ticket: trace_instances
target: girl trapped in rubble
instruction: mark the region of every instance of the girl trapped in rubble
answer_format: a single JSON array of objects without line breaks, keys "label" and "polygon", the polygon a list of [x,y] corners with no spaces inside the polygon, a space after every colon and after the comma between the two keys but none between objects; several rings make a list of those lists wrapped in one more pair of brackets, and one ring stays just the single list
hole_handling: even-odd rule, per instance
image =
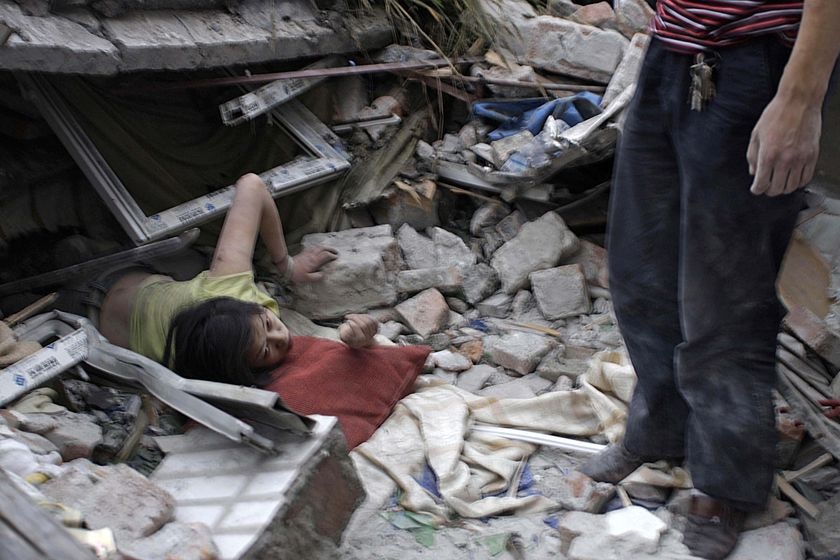
[{"label": "girl trapped in rubble", "polygon": [[[277,207],[258,175],[248,174],[237,180],[234,199],[225,219],[210,268],[191,280],[183,282],[174,281],[171,277],[138,270],[123,273],[108,290],[101,307],[99,320],[101,333],[113,343],[131,349],[166,365],[183,376],[246,385],[255,384],[254,372],[268,370],[281,363],[290,349],[291,334],[278,316],[279,308],[275,300],[254,285],[252,259],[258,234],[265,244],[279,272],[294,283],[318,281],[323,274],[321,267],[338,257],[333,250],[324,248],[307,249],[293,259],[288,255]],[[350,315],[339,329],[340,339],[350,347],[370,346],[377,331],[377,322],[367,315]]]}]

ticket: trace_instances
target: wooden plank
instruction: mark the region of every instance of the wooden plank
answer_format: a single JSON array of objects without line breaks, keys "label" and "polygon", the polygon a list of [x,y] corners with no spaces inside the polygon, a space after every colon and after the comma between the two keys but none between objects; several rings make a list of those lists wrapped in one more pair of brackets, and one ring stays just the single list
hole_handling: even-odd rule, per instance
[{"label": "wooden plank", "polygon": [[[25,495],[17,488],[5,472],[0,468],[0,526],[7,526],[12,533],[19,535],[19,541],[27,543],[39,552],[38,560],[95,560],[93,553],[85,548],[68,533],[51,514],[40,509]],[[15,556],[0,556],[2,558],[18,558]],[[8,539],[3,538],[4,545]]]},{"label": "wooden plank", "polygon": [[811,517],[816,519],[819,514],[819,509],[801,494],[787,481],[781,476],[777,474],[775,479],[780,492],[790,499],[793,503]]},{"label": "wooden plank", "polygon": [[809,473],[819,468],[826,466],[834,461],[834,459],[832,455],[828,453],[824,453],[812,462],[797,470],[793,471],[783,471],[782,474],[785,480],[791,482],[795,480],[799,477]]}]

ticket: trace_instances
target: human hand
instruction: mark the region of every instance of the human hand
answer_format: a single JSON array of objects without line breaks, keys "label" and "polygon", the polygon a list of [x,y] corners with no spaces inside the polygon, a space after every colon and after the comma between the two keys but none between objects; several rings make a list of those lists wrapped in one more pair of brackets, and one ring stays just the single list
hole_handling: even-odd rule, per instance
[{"label": "human hand", "polygon": [[829,418],[840,418],[840,399],[825,399],[823,400],[818,400],[819,404],[825,407],[829,409],[824,411],[824,415]]},{"label": "human hand", "polygon": [[750,174],[755,177],[750,188],[752,194],[774,196],[791,193],[806,185],[813,177],[819,152],[819,143],[821,131],[821,106],[816,104],[790,100],[777,94],[764,110],[753,130],[747,153]]},{"label": "human hand", "polygon": [[373,343],[374,337],[378,331],[378,321],[369,315],[357,314],[351,314],[346,316],[346,321],[339,326],[338,331],[340,339],[346,344],[352,348],[359,348],[369,346]]},{"label": "human hand", "polygon": [[338,253],[334,249],[323,247],[313,247],[305,249],[300,253],[293,257],[292,270],[290,276],[288,276],[293,283],[306,283],[318,281],[323,278],[324,274],[322,267],[338,258]]}]

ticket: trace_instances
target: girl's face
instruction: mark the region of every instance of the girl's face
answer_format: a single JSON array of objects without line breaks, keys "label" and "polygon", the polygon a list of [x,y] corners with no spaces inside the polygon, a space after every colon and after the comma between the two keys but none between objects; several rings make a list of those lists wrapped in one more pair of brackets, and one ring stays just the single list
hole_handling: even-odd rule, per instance
[{"label": "girl's face", "polygon": [[249,367],[256,370],[272,368],[280,364],[287,354],[291,344],[291,336],[286,326],[275,314],[266,309],[260,313],[251,317],[251,340],[247,351],[246,358]]}]

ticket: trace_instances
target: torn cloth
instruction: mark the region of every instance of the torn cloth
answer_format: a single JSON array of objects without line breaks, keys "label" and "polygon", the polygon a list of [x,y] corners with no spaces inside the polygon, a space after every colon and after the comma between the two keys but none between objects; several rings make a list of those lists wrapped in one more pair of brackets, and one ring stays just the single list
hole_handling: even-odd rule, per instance
[{"label": "torn cloth", "polygon": [[[507,490],[519,475],[521,463],[537,449],[535,445],[470,430],[474,422],[583,437],[605,434],[612,442],[621,438],[625,421],[628,401],[635,381],[635,375],[625,355],[613,352],[603,352],[594,356],[578,390],[552,392],[528,399],[504,399],[477,396],[456,387],[423,377],[419,378],[415,392],[400,401],[392,414],[367,442],[360,445],[351,453],[369,498],[374,505],[382,505],[398,485],[402,493],[400,505],[406,509],[431,515],[436,523],[443,524],[454,514],[468,518],[478,518],[506,513],[543,511],[559,507],[556,503],[542,496],[534,495],[519,497],[513,492],[490,496]],[[441,499],[435,499],[414,477],[420,477],[427,463],[437,478]]]}]

